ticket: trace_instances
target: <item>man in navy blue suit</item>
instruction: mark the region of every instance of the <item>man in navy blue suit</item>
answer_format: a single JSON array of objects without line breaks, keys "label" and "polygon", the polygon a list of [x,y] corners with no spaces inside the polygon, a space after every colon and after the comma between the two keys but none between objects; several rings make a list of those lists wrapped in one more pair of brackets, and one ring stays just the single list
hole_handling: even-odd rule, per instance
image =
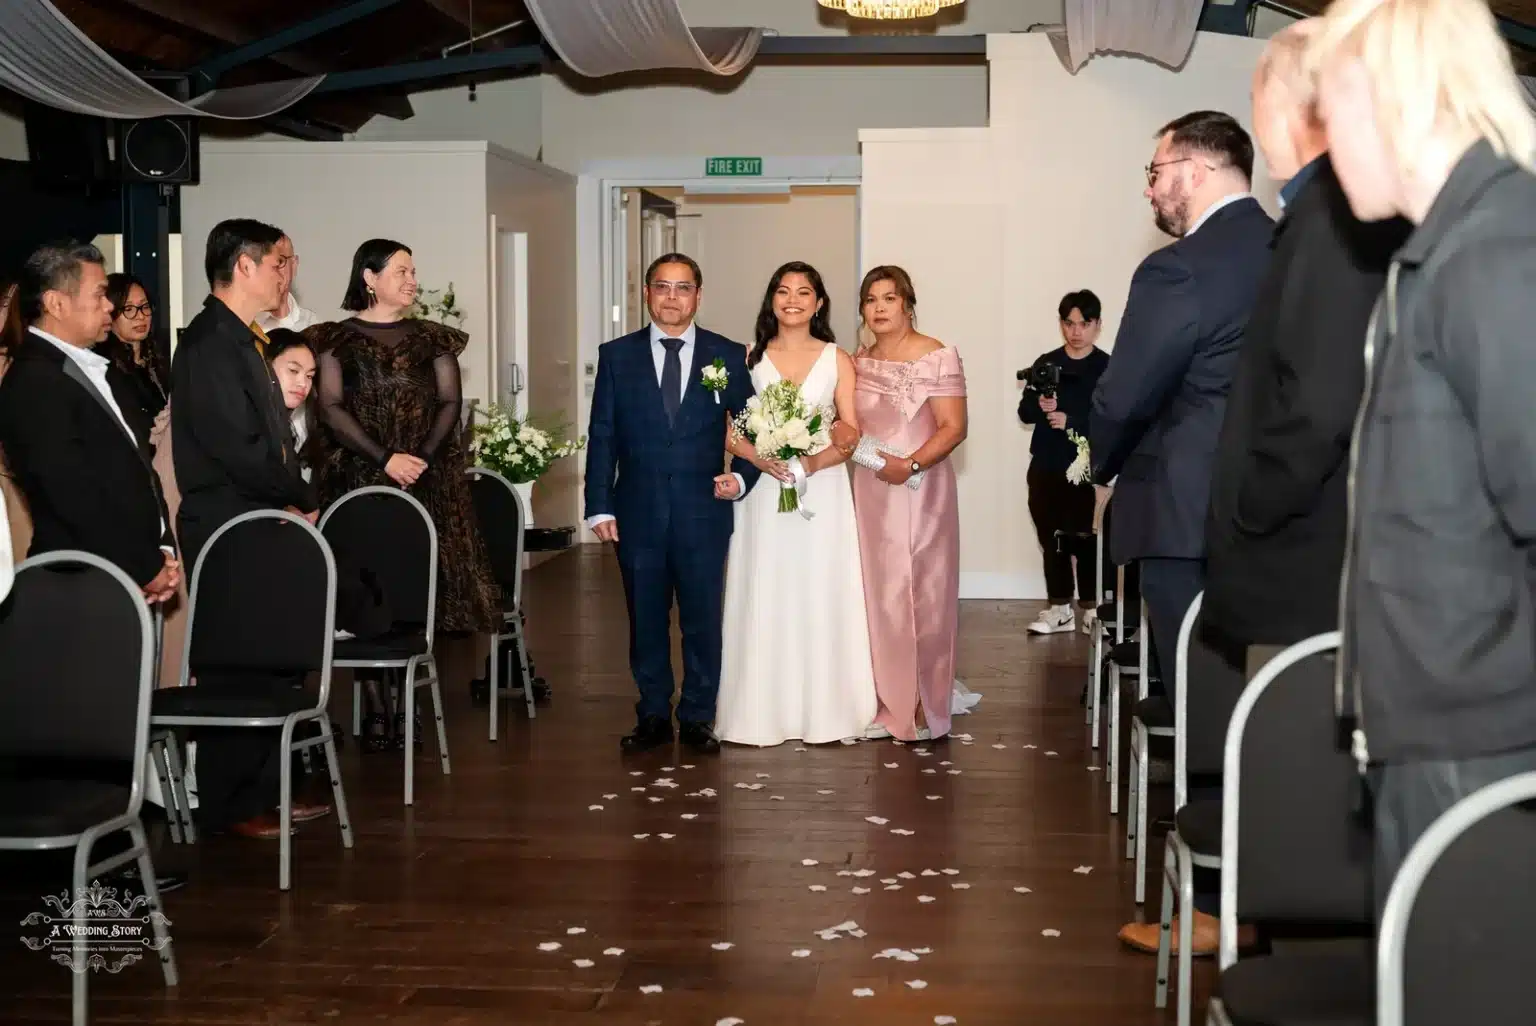
[{"label": "man in navy blue suit", "polygon": [[[703,279],[696,261],[676,252],[657,258],[646,272],[646,295],[651,325],[601,346],[590,415],[585,486],[585,522],[601,540],[615,545],[624,584],[630,622],[630,662],[639,692],[636,729],[620,741],[623,752],[638,753],[671,743],[674,686],[670,620],[675,595],[683,639],[684,673],[677,713],[679,737],[684,744],[707,755],[720,750],[712,729],[720,674],[725,563],[734,520],[731,501],[743,497],[760,474],[751,463],[733,459],[732,473],[723,475],[727,419],[754,395],[742,345],[694,325]],[[702,372],[717,361],[723,362],[728,382],[718,394],[705,387]]]},{"label": "man in navy blue suit", "polygon": [[1089,431],[1093,481],[1102,486],[1115,479],[1109,550],[1114,564],[1140,560],[1141,592],[1147,604],[1153,646],[1166,691],[1172,696],[1175,648],[1181,620],[1204,585],[1205,531],[1215,452],[1231,381],[1258,289],[1269,263],[1274,223],[1249,192],[1255,151],[1248,133],[1226,113],[1198,110],[1161,128],[1152,163],[1145,169],[1156,226],[1177,241],[1147,256],[1134,273],[1112,356],[1094,394]]}]

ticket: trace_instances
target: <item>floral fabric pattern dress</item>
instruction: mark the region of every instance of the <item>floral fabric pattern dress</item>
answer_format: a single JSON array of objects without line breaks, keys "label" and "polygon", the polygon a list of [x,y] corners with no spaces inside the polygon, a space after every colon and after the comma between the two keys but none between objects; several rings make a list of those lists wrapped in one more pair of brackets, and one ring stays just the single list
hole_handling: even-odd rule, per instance
[{"label": "floral fabric pattern dress", "polygon": [[408,491],[426,507],[436,527],[439,545],[437,607],[438,629],[450,632],[489,632],[501,623],[500,587],[494,579],[464,474],[469,465],[459,420],[461,402],[458,358],[468,341],[464,332],[433,322],[412,319],[384,325],[354,319],[312,326],[303,333],[320,355],[319,387],[324,428],[316,440],[315,468],[322,509],[353,489],[371,485],[397,486],[384,472],[384,463],[392,453],[414,454],[428,461],[428,468]]}]

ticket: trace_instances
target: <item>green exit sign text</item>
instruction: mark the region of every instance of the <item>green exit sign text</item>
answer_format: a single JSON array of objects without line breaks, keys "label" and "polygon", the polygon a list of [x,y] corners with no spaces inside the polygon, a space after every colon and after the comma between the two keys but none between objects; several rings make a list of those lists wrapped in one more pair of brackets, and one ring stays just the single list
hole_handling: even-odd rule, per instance
[{"label": "green exit sign text", "polygon": [[706,159],[706,176],[762,176],[762,157],[711,157]]}]

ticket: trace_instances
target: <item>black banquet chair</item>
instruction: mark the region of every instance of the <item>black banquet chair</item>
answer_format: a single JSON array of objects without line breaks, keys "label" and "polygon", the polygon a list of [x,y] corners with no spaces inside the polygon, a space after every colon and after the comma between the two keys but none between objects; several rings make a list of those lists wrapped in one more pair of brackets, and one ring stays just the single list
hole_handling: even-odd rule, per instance
[{"label": "black banquet chair", "polygon": [[[434,651],[438,572],[438,539],[431,516],[420,501],[397,487],[367,486],[346,493],[331,504],[319,521],[319,529],[347,566],[373,571],[397,620],[390,631],[381,637],[348,639],[335,643],[334,666],[338,668],[399,671],[404,675],[401,690],[405,733],[404,805],[414,803],[415,690],[430,687],[443,775],[451,772],[439,677]],[[361,682],[353,678],[353,735],[361,735]]]},{"label": "black banquet chair", "polygon": [[1461,800],[1439,818],[1413,846],[1395,878],[1382,915],[1376,968],[1377,1026],[1438,1026],[1443,1023],[1466,1023],[1481,1026],[1522,1026],[1536,1017],[1536,974],[1531,971],[1530,925],[1536,912],[1536,773],[1525,773],[1488,785]]},{"label": "black banquet chair", "polygon": [[[1331,631],[1283,648],[1253,674],[1232,714],[1225,741],[1221,826],[1221,874],[1220,975],[1206,1021],[1214,1026],[1366,1026],[1372,1021],[1370,870],[1371,832],[1356,809],[1359,779],[1354,758],[1339,746],[1333,697],[1340,632]],[[1271,953],[1238,959],[1238,923],[1251,922],[1288,937],[1291,946]]]},{"label": "black banquet chair", "polygon": [[[144,945],[158,954],[167,987],[178,985],[178,971],[140,813],[144,792],[154,648],[151,617],[141,593],[123,571],[98,556],[78,551],[58,551],[29,558],[17,568],[11,594],[0,607],[0,662],[7,684],[0,688],[0,850],[41,852],[74,849],[69,904],[58,911],[72,914],[76,935],[67,949],[55,950],[42,939],[26,945],[72,965],[72,1017],[76,1026],[87,1023],[88,957],[84,932],[88,882],[131,862],[137,866],[153,940]],[[100,839],[125,830],[131,841],[126,850],[95,863],[91,852]],[[90,644],[71,643],[82,623],[90,624]]]},{"label": "black banquet chair", "polygon": [[[156,764],[169,816],[180,815],[182,833],[189,842],[195,839],[174,728],[219,728],[280,729],[279,888],[285,892],[291,887],[292,755],[323,746],[343,847],[352,848],[353,837],[328,710],[331,686],[336,580],[335,560],[323,537],[305,519],[284,511],[258,509],[229,520],[214,533],[200,555],[192,575],[184,655],[178,686],[156,690],[152,702]],[[222,675],[283,675],[300,680],[311,672],[319,674],[316,693],[302,686],[254,694],[219,686]],[[317,722],[318,735],[296,738],[300,724]],[[160,758],[160,748],[168,749],[169,758]]]},{"label": "black banquet chair", "polygon": [[500,630],[491,635],[489,675],[489,740],[497,741],[500,699],[501,643],[509,639],[519,664],[527,713],[530,720],[536,717],[535,689],[524,636],[521,591],[525,545],[525,512],[520,495],[503,475],[483,467],[472,467],[466,471],[479,526],[487,547],[491,567],[502,593],[502,622]]}]

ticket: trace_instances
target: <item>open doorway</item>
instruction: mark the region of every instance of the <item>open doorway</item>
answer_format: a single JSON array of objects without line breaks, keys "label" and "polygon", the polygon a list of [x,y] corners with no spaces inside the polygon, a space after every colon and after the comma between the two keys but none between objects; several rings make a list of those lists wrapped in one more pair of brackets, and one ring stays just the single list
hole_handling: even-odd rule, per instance
[{"label": "open doorway", "polygon": [[813,265],[822,275],[830,297],[833,328],[842,347],[851,350],[856,346],[858,259],[858,187],[851,184],[780,185],[747,188],[706,184],[623,186],[617,190],[623,242],[613,253],[621,262],[622,299],[613,305],[620,318],[616,335],[636,330],[648,322],[643,293],[645,270],[658,255],[680,250],[700,262],[705,279],[698,324],[744,344],[753,342],[755,322],[769,277],[781,264],[796,259]]}]

